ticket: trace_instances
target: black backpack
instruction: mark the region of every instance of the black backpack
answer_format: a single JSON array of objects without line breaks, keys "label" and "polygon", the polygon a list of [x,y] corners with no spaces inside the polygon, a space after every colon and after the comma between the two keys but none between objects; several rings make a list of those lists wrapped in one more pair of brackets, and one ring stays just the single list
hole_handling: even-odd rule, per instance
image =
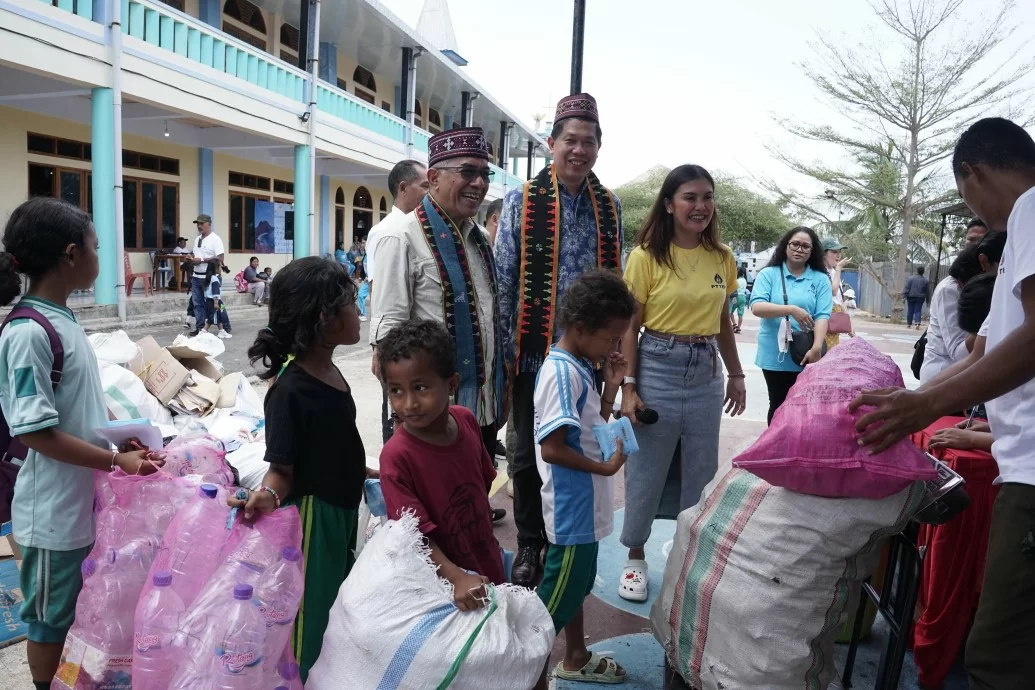
[{"label": "black backpack", "polygon": [[916,379],[920,380],[921,369],[924,362],[927,340],[927,329],[916,342],[914,346],[914,352],[911,361],[911,371]]}]

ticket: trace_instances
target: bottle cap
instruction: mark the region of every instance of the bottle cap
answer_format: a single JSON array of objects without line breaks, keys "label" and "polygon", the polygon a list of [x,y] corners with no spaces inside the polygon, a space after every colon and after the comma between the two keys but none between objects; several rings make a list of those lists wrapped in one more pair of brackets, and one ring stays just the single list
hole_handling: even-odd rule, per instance
[{"label": "bottle cap", "polygon": [[84,579],[92,576],[97,571],[97,565],[95,560],[91,558],[86,558],[81,565],[81,572]]},{"label": "bottle cap", "polygon": [[157,587],[165,587],[171,585],[172,579],[172,573],[168,571],[159,571],[154,574],[152,580],[152,584]]},{"label": "bottle cap", "polygon": [[285,661],[280,663],[277,668],[278,672],[282,679],[289,681],[296,679],[299,675],[299,668],[297,664]]},{"label": "bottle cap", "polygon": [[281,555],[283,559],[292,562],[300,561],[302,557],[302,552],[298,548],[289,546],[284,548]]},{"label": "bottle cap", "polygon": [[208,498],[212,499],[216,498],[218,492],[218,488],[215,484],[205,483],[200,485],[199,495]]},{"label": "bottle cap", "polygon": [[236,600],[251,600],[253,593],[253,589],[250,584],[242,583],[234,585],[233,595]]}]

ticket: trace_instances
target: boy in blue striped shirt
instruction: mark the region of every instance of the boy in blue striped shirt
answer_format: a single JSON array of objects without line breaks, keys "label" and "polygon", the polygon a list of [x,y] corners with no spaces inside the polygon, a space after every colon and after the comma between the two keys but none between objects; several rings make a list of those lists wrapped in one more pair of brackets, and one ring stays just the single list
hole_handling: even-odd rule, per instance
[{"label": "boy in blue striped shirt", "polygon": [[[582,605],[595,581],[599,541],[613,531],[613,477],[625,463],[620,440],[614,455],[605,461],[592,429],[608,419],[628,364],[618,351],[618,343],[628,328],[634,308],[633,298],[621,278],[611,272],[599,271],[583,274],[566,292],[556,316],[565,333],[553,347],[539,372],[534,394],[537,465],[543,481],[542,496],[544,518],[549,544],[539,595],[552,616],[557,633],[564,629],[566,640],[565,658],[556,666],[555,675],[559,679],[620,684],[625,678],[625,672],[614,660],[589,653],[585,643]],[[601,398],[594,376],[595,363],[604,361],[605,389]],[[539,687],[545,688],[545,671]]]}]

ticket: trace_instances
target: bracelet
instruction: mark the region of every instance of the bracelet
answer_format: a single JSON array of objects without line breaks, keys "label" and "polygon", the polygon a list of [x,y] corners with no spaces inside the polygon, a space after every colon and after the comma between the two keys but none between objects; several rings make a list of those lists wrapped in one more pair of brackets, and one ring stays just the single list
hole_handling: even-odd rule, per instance
[{"label": "bracelet", "polygon": [[727,374],[727,378],[746,378],[746,375],[742,372],[738,373],[731,373]]},{"label": "bracelet", "polygon": [[118,451],[113,451],[109,472],[113,472],[116,468],[116,466],[115,461],[118,454]]},{"label": "bracelet", "polygon": [[269,493],[275,499],[276,509],[279,509],[281,506],[281,501],[278,493],[272,488],[263,484],[259,491]]},{"label": "bracelet", "polygon": [[613,406],[615,402],[615,400],[608,400],[601,398],[603,403],[608,404],[606,405],[611,405]]}]

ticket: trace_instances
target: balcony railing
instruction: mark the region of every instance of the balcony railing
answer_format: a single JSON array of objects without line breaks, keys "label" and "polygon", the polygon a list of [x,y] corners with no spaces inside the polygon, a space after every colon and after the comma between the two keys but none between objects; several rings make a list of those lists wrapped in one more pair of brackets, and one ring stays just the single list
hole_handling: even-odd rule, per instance
[{"label": "balcony railing", "polygon": [[[300,70],[217,29],[163,4],[146,0],[122,0],[122,29],[124,33],[180,56],[295,101],[304,101],[305,73]],[[72,0],[57,0],[70,4]],[[89,0],[75,0],[82,4]]]},{"label": "balcony railing", "polygon": [[92,0],[41,0],[42,3],[50,6],[54,6],[62,10],[75,14],[88,20],[93,20],[93,11]]},{"label": "balcony railing", "polygon": [[[319,111],[356,125],[392,140],[401,143],[405,141],[404,137],[406,124],[403,120],[382,109],[372,105],[337,87],[321,80],[318,84],[317,99],[317,107]],[[423,150],[427,150],[426,139]]]},{"label": "balcony railing", "polygon": [[495,173],[493,183],[505,188],[507,190],[521,187],[525,181],[509,173],[502,168],[490,163],[490,167]]},{"label": "balcony railing", "polygon": [[429,151],[429,141],[432,136],[430,132],[414,127],[414,145],[417,150],[422,152],[427,155]]}]

